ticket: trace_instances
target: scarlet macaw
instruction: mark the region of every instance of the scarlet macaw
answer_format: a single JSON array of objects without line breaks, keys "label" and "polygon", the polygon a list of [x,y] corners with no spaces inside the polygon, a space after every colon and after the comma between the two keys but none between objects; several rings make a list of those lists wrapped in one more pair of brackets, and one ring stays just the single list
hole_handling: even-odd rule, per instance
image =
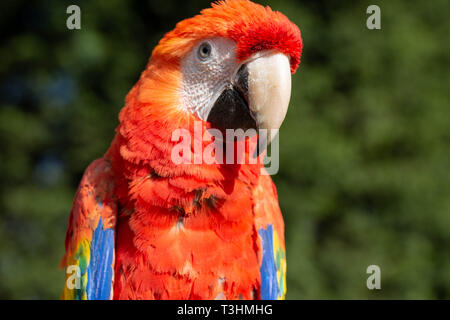
[{"label": "scarlet macaw", "polygon": [[[171,157],[175,143],[171,134],[181,127],[193,133],[193,123],[200,121],[203,129],[252,128],[278,129],[283,121],[290,98],[291,75],[299,66],[302,47],[300,29],[282,14],[246,0],[229,0],[218,2],[194,17],[181,22],[159,42],[138,82],[127,95],[115,138],[105,155],[91,164],[85,172],[74,200],[65,241],[66,253],[61,263],[67,270],[63,299],[283,299],[286,291],[284,225],[278,203],[276,189],[270,177],[261,173],[262,163],[253,164],[185,163],[175,164]],[[77,270],[78,280],[70,285],[73,270]]]}]

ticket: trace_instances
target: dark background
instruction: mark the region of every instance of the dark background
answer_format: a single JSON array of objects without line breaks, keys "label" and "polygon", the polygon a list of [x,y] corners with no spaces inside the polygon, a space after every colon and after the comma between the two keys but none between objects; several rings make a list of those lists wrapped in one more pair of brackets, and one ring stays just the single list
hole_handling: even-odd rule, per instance
[{"label": "dark background", "polygon": [[[262,2],[284,13],[301,28],[304,45],[302,62],[293,80],[291,105],[280,134],[280,171],[274,178],[286,224],[288,271],[288,299],[450,298],[450,118],[449,103],[450,1],[295,1],[281,0]],[[158,40],[179,21],[195,14],[209,5],[209,1],[1,1],[0,11],[0,299],[56,299],[62,291],[64,273],[57,268],[64,249],[64,236],[75,190],[85,168],[106,151],[113,136],[125,95],[137,80]],[[68,30],[66,8],[74,2],[81,7],[81,30]],[[371,263],[381,267],[381,290],[368,291],[366,269]],[[368,30],[366,9],[369,4],[380,5],[382,30]]]}]

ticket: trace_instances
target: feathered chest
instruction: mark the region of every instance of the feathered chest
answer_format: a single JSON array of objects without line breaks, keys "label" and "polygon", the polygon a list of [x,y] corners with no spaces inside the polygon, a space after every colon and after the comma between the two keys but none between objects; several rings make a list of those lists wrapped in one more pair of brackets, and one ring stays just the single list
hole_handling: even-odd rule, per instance
[{"label": "feathered chest", "polygon": [[130,201],[125,203],[119,214],[117,237],[130,240],[123,242],[119,242],[116,251],[116,275],[115,290],[117,298],[176,299],[198,298],[207,299],[223,298],[232,299],[243,298],[250,299],[254,297],[257,290],[260,276],[259,272],[257,235],[254,223],[251,192],[249,185],[236,179],[233,186],[203,183],[194,177],[180,177],[168,179],[150,175],[129,184]]}]

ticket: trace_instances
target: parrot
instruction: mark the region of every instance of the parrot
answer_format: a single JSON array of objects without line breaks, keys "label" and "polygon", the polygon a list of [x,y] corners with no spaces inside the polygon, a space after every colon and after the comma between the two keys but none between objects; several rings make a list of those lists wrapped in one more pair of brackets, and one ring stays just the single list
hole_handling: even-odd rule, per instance
[{"label": "parrot", "polygon": [[[65,269],[65,283],[61,298],[69,300],[139,300],[265,300],[286,299],[286,257],[284,226],[276,188],[269,174],[264,174],[263,152],[250,153],[249,141],[257,139],[261,129],[279,129],[286,115],[291,93],[291,78],[299,66],[303,44],[300,29],[282,13],[248,0],[226,0],[215,2],[195,16],[181,21],[158,42],[137,82],[127,95],[112,142],[104,155],[90,164],[84,172],[74,198],[65,239],[65,253],[60,267]],[[186,161],[192,154],[190,147],[178,153],[185,160],[178,164],[173,159],[174,151],[180,142],[172,137],[175,131],[182,129],[194,137],[190,144],[204,152],[211,141],[196,139],[195,132],[200,123],[201,130],[256,129],[256,136],[230,142],[235,146],[244,143],[243,153],[250,159],[257,158],[257,162]]]}]

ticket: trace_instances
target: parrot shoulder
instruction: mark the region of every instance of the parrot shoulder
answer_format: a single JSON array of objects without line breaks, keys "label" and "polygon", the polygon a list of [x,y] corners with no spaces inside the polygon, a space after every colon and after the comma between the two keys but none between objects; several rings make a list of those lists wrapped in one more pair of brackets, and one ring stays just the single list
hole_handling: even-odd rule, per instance
[{"label": "parrot shoulder", "polygon": [[111,161],[105,157],[96,160],[86,169],[75,196],[69,219],[65,243],[65,254],[61,262],[61,266],[66,268],[66,279],[62,299],[110,299],[112,290],[114,263],[114,244],[117,208],[116,200],[114,194],[114,180],[111,168]]}]

